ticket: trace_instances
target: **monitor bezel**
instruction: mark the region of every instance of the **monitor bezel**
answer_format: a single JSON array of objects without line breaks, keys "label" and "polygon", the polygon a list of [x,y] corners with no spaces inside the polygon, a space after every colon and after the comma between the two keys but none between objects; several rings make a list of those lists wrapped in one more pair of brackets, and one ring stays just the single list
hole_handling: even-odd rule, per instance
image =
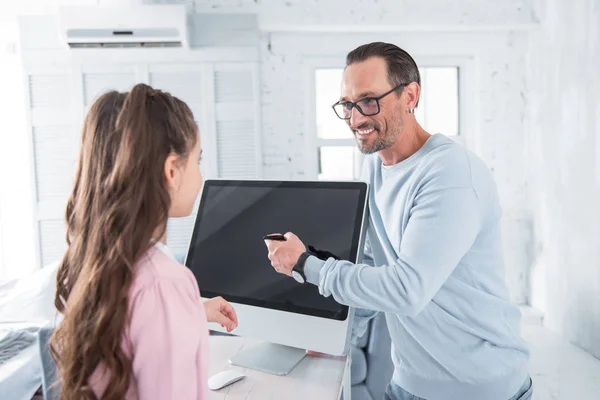
[{"label": "monitor bezel", "polygon": [[[210,179],[205,181],[203,187],[189,246],[184,265],[191,270],[188,264],[193,258],[195,248],[191,245],[196,241],[203,210],[206,203],[207,189],[212,186],[221,187],[246,187],[291,188],[346,189],[359,191],[359,199],[356,211],[349,261],[356,263],[361,261],[364,242],[364,228],[367,215],[368,193],[368,186],[365,182],[345,181],[293,181],[271,180],[244,180]],[[202,298],[222,297],[229,302],[280,311],[340,321],[345,321],[349,314],[349,306],[341,305],[341,310],[336,312],[292,305],[284,305],[277,303],[203,290],[199,281],[198,284]]]}]

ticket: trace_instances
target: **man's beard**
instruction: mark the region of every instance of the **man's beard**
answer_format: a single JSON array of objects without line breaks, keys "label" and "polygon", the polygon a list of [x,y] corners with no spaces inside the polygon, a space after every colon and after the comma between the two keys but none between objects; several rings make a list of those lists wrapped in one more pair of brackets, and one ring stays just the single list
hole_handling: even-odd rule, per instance
[{"label": "man's beard", "polygon": [[[370,143],[366,143],[360,140],[361,135],[356,132],[354,132],[358,147],[361,152],[366,155],[375,153],[386,149],[390,147],[395,143],[396,135],[389,131],[382,135],[380,130],[374,126],[375,130],[372,134],[376,135],[374,140]],[[359,129],[367,129],[370,127],[362,127]]]}]

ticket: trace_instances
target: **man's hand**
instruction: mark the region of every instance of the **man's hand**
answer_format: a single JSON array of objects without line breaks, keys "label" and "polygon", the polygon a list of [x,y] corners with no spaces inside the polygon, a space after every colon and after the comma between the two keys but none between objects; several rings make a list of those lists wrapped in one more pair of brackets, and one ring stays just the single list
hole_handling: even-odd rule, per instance
[{"label": "man's hand", "polygon": [[238,325],[237,315],[233,307],[225,300],[221,297],[215,297],[204,302],[205,310],[208,322],[214,322],[219,324],[229,332],[235,329]]},{"label": "man's hand", "polygon": [[265,240],[268,250],[268,257],[271,262],[271,264],[278,273],[284,274],[290,276],[293,268],[302,253],[306,252],[306,248],[303,243],[297,236],[290,232],[289,232],[284,235],[286,241]]}]

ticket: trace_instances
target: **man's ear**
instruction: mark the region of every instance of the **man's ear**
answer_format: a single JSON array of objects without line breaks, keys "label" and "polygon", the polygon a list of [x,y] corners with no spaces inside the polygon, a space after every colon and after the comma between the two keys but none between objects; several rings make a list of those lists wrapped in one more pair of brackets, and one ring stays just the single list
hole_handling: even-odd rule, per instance
[{"label": "man's ear", "polygon": [[168,190],[176,192],[179,188],[180,184],[180,173],[178,167],[178,163],[179,159],[176,154],[172,153],[165,159],[164,170],[164,175]]},{"label": "man's ear", "polygon": [[416,82],[412,82],[406,86],[404,92],[406,95],[406,109],[410,110],[416,108],[419,99],[420,91],[420,86]]}]

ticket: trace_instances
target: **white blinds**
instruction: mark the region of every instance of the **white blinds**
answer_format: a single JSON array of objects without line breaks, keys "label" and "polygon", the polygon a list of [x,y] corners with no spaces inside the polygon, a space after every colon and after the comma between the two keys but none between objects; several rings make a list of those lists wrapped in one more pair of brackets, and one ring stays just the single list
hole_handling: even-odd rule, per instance
[{"label": "white blinds", "polygon": [[[191,64],[183,64],[181,65],[159,65],[151,66],[149,76],[149,83],[154,87],[168,92],[186,102],[194,114],[196,121],[201,121],[208,117],[202,113],[204,103],[211,100],[206,97],[205,77],[206,73],[206,68],[202,66]],[[167,244],[178,258],[184,257],[189,243],[195,219],[195,207],[194,213],[188,217],[169,220],[167,226]],[[214,157],[215,155],[207,154],[203,157]],[[200,133],[204,137],[204,131]]]},{"label": "white blinds", "polygon": [[[236,62],[232,63],[147,64],[111,65],[105,67],[96,65],[81,65],[66,69],[46,69],[39,67],[27,72],[31,135],[33,151],[32,168],[34,172],[39,259],[42,266],[62,257],[65,246],[64,208],[71,188],[80,142],[80,132],[84,114],[97,96],[108,90],[127,91],[137,82],[146,82],[159,89],[167,91],[180,98],[190,106],[199,124],[204,152],[202,168],[206,178],[256,178],[260,176],[261,157],[260,148],[258,76],[256,63]],[[195,216],[170,220],[167,229],[167,240],[174,253],[184,257],[188,247]]]},{"label": "white blinds", "polygon": [[39,250],[37,259],[42,266],[59,258],[65,250],[65,232],[63,218],[64,208],[71,187],[76,158],[75,146],[73,146],[73,128],[75,124],[71,110],[73,103],[70,71],[59,70],[49,71],[40,70],[27,75],[28,91],[27,95],[30,109],[31,138],[33,159],[32,166],[35,184],[36,203],[36,222],[38,246]]},{"label": "white blinds", "polygon": [[[204,68],[204,79],[200,81],[204,83],[202,101],[189,103],[198,119],[199,115],[201,137],[204,154],[201,167],[205,178],[223,178],[234,179],[259,178],[262,160],[259,149],[260,143],[258,124],[260,108],[259,99],[256,88],[258,84],[258,75],[255,63],[228,63],[226,64],[213,64]],[[167,244],[177,256],[184,257],[189,245],[196,215],[196,211],[189,217],[169,220],[167,231]],[[182,85],[182,93],[189,89],[189,85]]]}]

